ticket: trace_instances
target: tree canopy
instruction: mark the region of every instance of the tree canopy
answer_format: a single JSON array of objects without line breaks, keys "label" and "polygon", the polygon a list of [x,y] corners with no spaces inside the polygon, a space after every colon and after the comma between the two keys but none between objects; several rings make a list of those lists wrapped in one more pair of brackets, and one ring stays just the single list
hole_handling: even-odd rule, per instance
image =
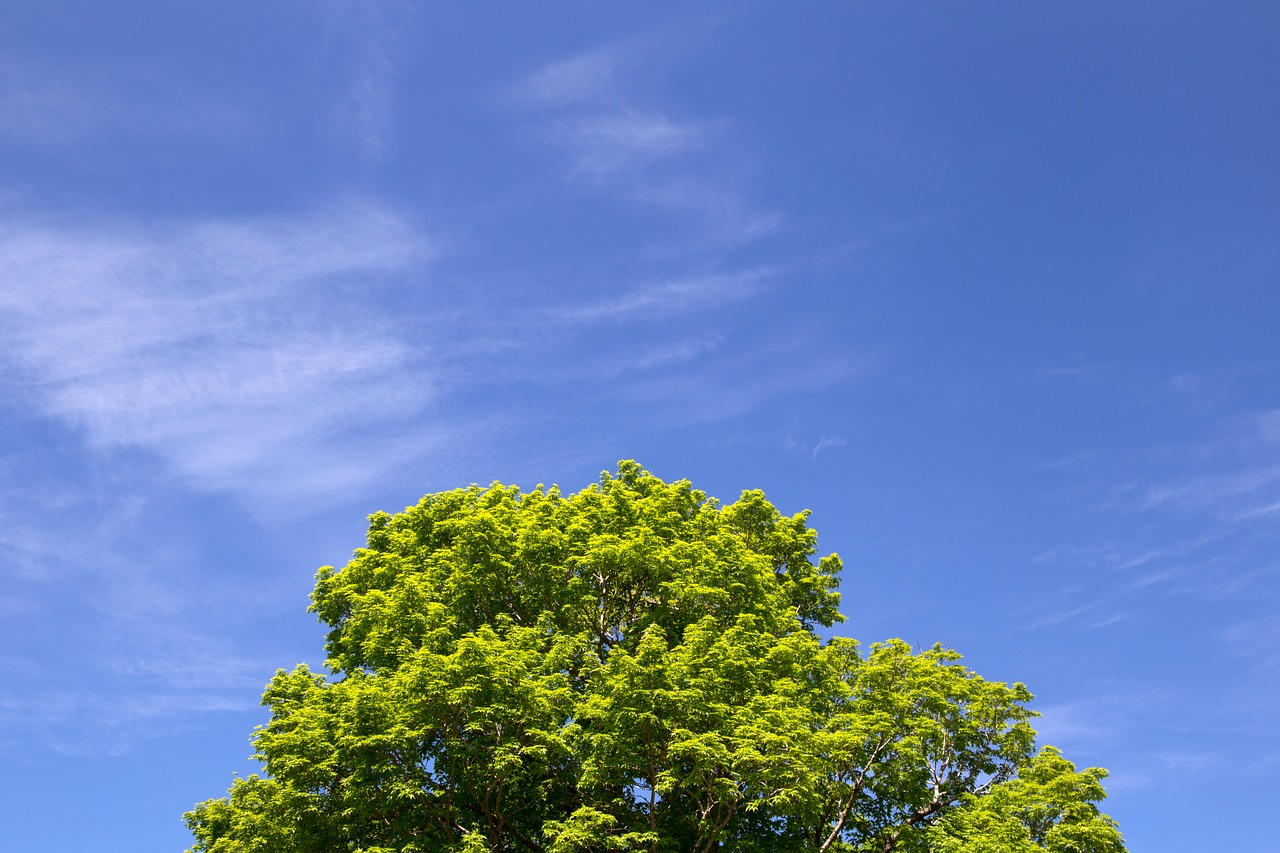
[{"label": "tree canopy", "polygon": [[1027,687],[983,679],[942,646],[920,651],[897,639],[863,648],[851,639],[818,636],[839,621],[838,556],[817,557],[817,537],[806,512],[785,517],[756,490],[725,506],[684,481],[666,483],[629,461],[593,485],[567,497],[554,488],[526,492],[500,484],[433,493],[400,514],[374,513],[365,545],[342,570],[320,569],[310,607],[327,627],[327,674],[302,666],[275,674],[263,697],[271,718],[252,735],[264,773],[235,780],[226,798],[205,801],[186,815],[197,853],[504,851],[938,851],[942,853],[1111,853],[1124,849],[1114,822],[1097,810],[1104,770],[1078,771],[1051,746],[1037,751]]}]

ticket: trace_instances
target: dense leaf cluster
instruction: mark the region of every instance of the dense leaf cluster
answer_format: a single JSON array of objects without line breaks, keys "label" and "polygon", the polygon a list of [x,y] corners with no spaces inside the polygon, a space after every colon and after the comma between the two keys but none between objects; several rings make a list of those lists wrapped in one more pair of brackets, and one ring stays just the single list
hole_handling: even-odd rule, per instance
[{"label": "dense leaf cluster", "polygon": [[874,645],[864,654],[851,639],[820,640],[813,628],[838,622],[838,557],[816,558],[816,536],[804,513],[786,518],[755,491],[726,507],[682,481],[666,484],[630,461],[596,485],[566,497],[554,488],[525,493],[497,484],[429,495],[399,515],[372,515],[367,544],[343,570],[321,569],[311,607],[328,627],[328,674],[281,670],[264,693],[271,720],[253,736],[266,775],[235,780],[228,797],[202,803],[186,816],[199,853],[503,851],[883,851],[1112,853],[1123,849],[1113,823],[1097,811],[1103,770],[1076,771],[1051,748],[1036,754],[1026,687],[985,680],[957,663],[958,654],[938,647],[917,653],[900,640]]}]

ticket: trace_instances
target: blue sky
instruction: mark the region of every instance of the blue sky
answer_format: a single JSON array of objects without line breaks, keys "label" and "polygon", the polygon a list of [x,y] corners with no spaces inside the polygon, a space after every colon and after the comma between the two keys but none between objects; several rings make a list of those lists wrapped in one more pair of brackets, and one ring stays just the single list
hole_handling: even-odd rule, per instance
[{"label": "blue sky", "polygon": [[727,499],[757,486],[787,513],[810,507],[823,551],[843,556],[846,634],[955,646],[979,672],[1032,687],[1044,737],[1079,763],[1110,767],[1110,810],[1135,850],[1265,849],[1272,780],[1280,767],[1280,337],[1280,99],[1280,12],[1270,3],[460,4],[430,7],[398,2],[42,3],[7,3],[0,35],[0,681],[0,809],[7,850],[175,851],[190,843],[179,815],[245,771],[260,689],[277,667],[321,660],[322,632],[304,608],[316,567],[346,562],[374,509],[398,510],[428,491],[493,481],[581,489],[623,457]]}]

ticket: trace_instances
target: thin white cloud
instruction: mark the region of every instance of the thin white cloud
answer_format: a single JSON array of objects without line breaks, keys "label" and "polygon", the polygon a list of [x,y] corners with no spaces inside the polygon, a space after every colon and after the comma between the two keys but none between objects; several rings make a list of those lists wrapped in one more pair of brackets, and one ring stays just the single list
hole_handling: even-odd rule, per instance
[{"label": "thin white cloud", "polygon": [[[469,405],[465,416],[471,428],[459,432],[456,398],[483,384],[534,382],[582,387],[585,381],[607,396],[607,377],[630,372],[641,389],[706,373],[686,368],[726,346],[727,336],[705,329],[643,348],[590,345],[598,356],[583,362],[574,350],[615,324],[691,318],[757,295],[779,271],[765,266],[655,279],[612,296],[548,306],[504,302],[498,310],[426,313],[431,300],[416,296],[413,309],[393,315],[384,297],[394,288],[422,288],[433,253],[433,243],[396,213],[376,204],[341,206],[307,216],[207,221],[177,226],[145,227],[135,224],[41,226],[9,217],[0,240],[0,354],[15,398],[77,431],[87,444],[110,454],[142,450],[189,486],[234,495],[267,510],[283,498],[344,499],[431,460],[442,464],[441,447],[459,459],[495,412]],[[708,375],[715,396],[733,395],[705,416],[717,419],[748,409],[765,397],[795,389],[795,378],[754,373],[747,385]],[[34,575],[44,573],[26,542],[11,545]],[[709,397],[691,385],[681,393],[700,406]],[[550,349],[546,337],[528,332],[558,326]],[[484,346],[488,337],[507,342],[499,353]],[[661,376],[677,364],[684,378]],[[511,353],[529,354],[512,366]]]},{"label": "thin white cloud", "polygon": [[548,64],[508,89],[508,101],[516,106],[543,109],[560,107],[587,102],[603,97],[615,87],[618,68],[631,51],[618,45],[595,50]]},{"label": "thin white cloud", "polygon": [[[1110,626],[1126,618],[1128,614],[1114,610],[1142,595],[1149,588],[1184,576],[1189,572],[1179,569],[1162,569],[1142,574],[1119,586],[1111,579],[1100,593],[1095,586],[1072,587],[1059,590],[1050,601],[1043,601],[1037,606],[1027,609],[1034,615],[1016,630],[1031,631],[1067,624],[1091,630]],[[1144,554],[1141,559],[1120,562],[1112,567],[1115,571],[1124,571],[1154,560],[1183,555],[1198,546],[1187,545],[1183,550],[1154,554]],[[1059,555],[1047,558],[1043,554],[1040,559],[1059,559]],[[1110,553],[1105,560],[1109,562],[1116,558]],[[1109,611],[1099,615],[1100,610]],[[1070,602],[1064,605],[1064,599]]]},{"label": "thin white cloud", "polygon": [[1259,434],[1269,443],[1280,444],[1280,410],[1263,413],[1256,418],[1256,426]]},{"label": "thin white cloud", "polygon": [[1151,549],[1124,559],[1119,562],[1115,565],[1116,569],[1121,571],[1141,566],[1164,557],[1168,556],[1168,552],[1160,549]]},{"label": "thin white cloud", "polygon": [[679,123],[657,112],[624,108],[618,110],[571,119],[558,124],[558,140],[572,153],[574,164],[572,174],[597,180],[636,172],[656,163],[708,148],[719,129],[719,124],[710,122],[692,123]]},{"label": "thin white cloud", "polygon": [[545,64],[504,88],[500,99],[509,107],[527,110],[552,110],[573,107],[610,106],[619,103],[621,93],[633,90],[656,77],[660,69],[676,58],[700,51],[712,30],[706,26],[715,22],[684,19],[678,26],[603,44]]},{"label": "thin white cloud", "polygon": [[370,206],[356,206],[298,219],[212,221],[166,230],[117,227],[47,228],[9,221],[0,240],[0,327],[4,332],[3,355],[39,409],[81,429],[92,444],[146,449],[164,458],[177,472],[203,487],[260,490],[341,487],[380,473],[367,454],[351,454],[356,432],[373,430],[419,411],[432,395],[431,374],[416,364],[417,354],[389,319],[361,310],[361,292],[392,276],[419,270],[430,256],[430,243],[392,212]]},{"label": "thin white cloud", "polygon": [[556,385],[569,382],[581,391],[586,383],[594,384],[606,393],[610,392],[621,377],[629,375],[653,375],[674,367],[687,368],[721,349],[727,342],[723,336],[713,334],[687,338],[646,346],[639,353],[620,355],[609,355],[557,369],[540,366],[521,378],[524,382]]},{"label": "thin white cloud", "polygon": [[1264,568],[1235,572],[1229,575],[1215,578],[1208,595],[1216,599],[1229,598],[1238,595],[1247,588],[1261,589],[1268,585],[1264,582],[1269,581],[1280,572],[1280,567],[1272,565]]},{"label": "thin white cloud", "polygon": [[1234,654],[1248,659],[1252,664],[1254,669],[1265,669],[1280,666],[1280,625],[1272,613],[1263,617],[1239,620],[1222,631],[1221,636],[1228,649]]},{"label": "thin white cloud", "polygon": [[242,107],[225,100],[180,87],[162,75],[149,73],[149,69],[93,68],[72,76],[62,68],[0,59],[0,143],[60,149],[72,147],[105,136],[133,138],[196,138],[231,139],[244,133],[252,124]]},{"label": "thin white cloud", "polygon": [[762,267],[723,273],[714,273],[654,281],[617,297],[593,303],[574,304],[551,309],[547,312],[556,320],[576,323],[659,317],[702,309],[748,298],[758,292],[763,282],[776,275],[776,269]]},{"label": "thin white cloud", "polygon": [[629,383],[623,390],[628,399],[651,403],[649,416],[662,425],[670,424],[713,423],[736,417],[793,394],[801,394],[847,382],[867,372],[866,366],[851,360],[833,360],[796,371],[788,348],[769,349],[746,355],[727,346],[716,361],[699,369],[665,373]]},{"label": "thin white cloud", "polygon": [[839,448],[845,446],[847,442],[845,439],[836,437],[828,437],[824,436],[815,445],[811,454],[811,459],[816,459],[820,453],[830,448]]},{"label": "thin white cloud", "polygon": [[673,117],[671,110],[647,106],[635,93],[640,77],[654,78],[663,47],[657,40],[609,46],[544,65],[508,88],[506,101],[515,108],[537,110],[535,135],[564,151],[569,160],[568,177],[621,200],[654,207],[694,222],[683,242],[701,251],[716,251],[748,243],[776,228],[782,217],[751,202],[739,188],[740,176],[730,169],[726,120],[707,117]]},{"label": "thin white cloud", "polygon": [[1117,711],[1131,706],[1131,702],[1117,703],[1114,698],[1105,696],[1061,704],[1042,706],[1036,709],[1040,715],[1034,725],[1040,743],[1061,746],[1067,746],[1113,738],[1117,731]]},{"label": "thin white cloud", "polygon": [[[1276,752],[1268,740],[1275,726],[1269,725],[1274,709],[1266,700],[1251,692],[1252,703],[1240,704],[1227,690],[1209,705],[1202,705],[1189,697],[1195,687],[1171,691],[1152,682],[1132,682],[1068,703],[1051,703],[1037,708],[1041,716],[1035,723],[1039,743],[1063,747],[1078,764],[1103,763],[1112,773],[1105,786],[1113,792],[1154,787],[1202,784],[1207,780],[1229,773],[1236,777],[1259,777],[1276,763]],[[1223,734],[1238,736],[1245,749],[1221,748]]]},{"label": "thin white cloud", "polygon": [[636,181],[630,190],[630,197],[662,209],[692,217],[697,223],[699,235],[698,245],[704,248],[732,248],[750,243],[776,230],[784,219],[779,212],[762,209],[733,188],[693,175],[688,175],[659,182]]},{"label": "thin white cloud", "polygon": [[[73,72],[59,66],[0,58],[0,143],[72,150],[84,157],[84,143],[105,136],[135,139],[201,138],[225,141],[239,139],[263,123],[243,99],[223,97],[149,66],[145,59],[102,67],[89,67]],[[405,32],[414,10],[402,0],[326,0],[315,5],[337,42],[345,75],[340,88],[329,93],[328,129],[335,143],[369,165],[388,159],[394,148],[397,65]]]},{"label": "thin white cloud", "polygon": [[1121,508],[1145,512],[1170,513],[1215,518],[1219,524],[1235,527],[1265,521],[1280,503],[1280,419],[1275,412],[1264,412],[1236,418],[1219,426],[1215,437],[1197,443],[1160,449],[1159,453],[1167,467],[1180,472],[1157,483],[1130,483],[1115,490],[1114,504]]},{"label": "thin white cloud", "polygon": [[394,146],[394,137],[396,62],[401,51],[402,34],[412,13],[411,5],[397,0],[329,0],[320,6],[334,34],[349,42],[350,49],[347,85],[337,101],[332,113],[334,131],[365,163],[377,163],[389,157]]},{"label": "thin white cloud", "polygon": [[1050,379],[1080,377],[1096,374],[1102,369],[1097,365],[1077,365],[1073,366],[1065,366],[1040,370],[1035,375],[1041,379]]},{"label": "thin white cloud", "polygon": [[245,596],[246,575],[232,567],[210,573],[195,555],[202,548],[189,525],[174,525],[174,494],[150,474],[159,466],[95,464],[67,467],[64,448],[36,446],[0,464],[11,475],[0,492],[0,574],[6,589],[0,622],[0,666],[8,675],[0,696],[0,753],[21,754],[34,746],[85,755],[108,755],[125,751],[134,743],[207,723],[209,714],[251,710],[260,689],[283,656],[241,642],[245,623],[269,623],[280,618],[276,588],[286,581],[268,574],[252,576],[254,595]]},{"label": "thin white cloud", "polygon": [[[1031,631],[1061,625],[1087,614],[1092,614],[1100,608],[1113,603],[1118,596],[1108,595],[1098,599],[1070,607],[1047,610],[1020,627],[1022,631]],[[1105,617],[1092,623],[1099,626],[1107,624],[1109,619]]]},{"label": "thin white cloud", "polygon": [[31,693],[0,695],[0,719],[5,733],[0,738],[0,754],[29,748],[33,742],[65,754],[92,757],[116,756],[123,753],[140,741],[167,737],[203,724],[205,714],[252,711],[257,705],[253,691],[240,686],[233,689],[171,690],[122,690],[116,693],[87,689],[54,690]]},{"label": "thin white cloud", "polygon": [[1238,522],[1250,521],[1275,515],[1280,513],[1280,502],[1271,502],[1236,514],[1232,519]]},{"label": "thin white cloud", "polygon": [[81,137],[88,131],[101,125],[107,117],[93,102],[61,86],[23,81],[27,85],[16,85],[15,74],[4,74],[5,84],[0,91],[0,113],[6,118],[0,124],[0,139],[10,142],[25,142],[45,145],[66,143]]},{"label": "thin white cloud", "polygon": [[724,344],[724,339],[719,336],[705,336],[699,338],[653,348],[638,358],[627,361],[618,366],[618,371],[637,370],[642,371],[667,366],[692,362],[704,354],[712,352]]},{"label": "thin white cloud", "polygon": [[1083,463],[1096,458],[1098,455],[1098,451],[1086,451],[1043,463],[1037,466],[1042,469],[1050,470],[1076,467]]},{"label": "thin white cloud", "polygon": [[789,452],[805,455],[813,462],[821,453],[829,449],[844,447],[848,442],[842,437],[821,436],[818,441],[811,445],[807,442],[795,438],[790,432],[783,441],[784,447]]}]

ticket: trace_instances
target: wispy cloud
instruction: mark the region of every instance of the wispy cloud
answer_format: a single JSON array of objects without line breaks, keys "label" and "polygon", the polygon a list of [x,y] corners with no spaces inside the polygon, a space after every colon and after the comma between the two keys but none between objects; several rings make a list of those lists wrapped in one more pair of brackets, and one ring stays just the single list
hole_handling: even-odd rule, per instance
[{"label": "wispy cloud", "polygon": [[1086,700],[1037,707],[1040,716],[1034,725],[1041,743],[1062,746],[1076,745],[1114,738],[1121,727],[1117,718],[1141,708],[1133,696],[1119,697],[1112,695],[1092,696]]},{"label": "wispy cloud", "polygon": [[1280,505],[1280,414],[1270,410],[1222,416],[1209,435],[1199,441],[1152,450],[1171,472],[1158,479],[1136,482],[1116,494],[1118,508],[1144,512],[1153,511],[1213,516],[1223,523],[1245,523],[1263,521]]},{"label": "wispy cloud", "polygon": [[[732,346],[733,336],[721,308],[757,296],[782,273],[766,266],[654,276],[606,296],[599,289],[553,304],[504,298],[483,311],[465,294],[446,309],[429,280],[436,244],[402,216],[380,204],[341,205],[307,215],[214,220],[147,226],[136,223],[39,225],[9,217],[0,242],[0,360],[8,364],[10,392],[103,451],[149,453],[186,484],[272,507],[283,497],[346,498],[444,454],[460,458],[496,413],[493,397],[458,406],[487,386],[572,386],[576,396],[613,397],[612,378],[629,373],[637,401],[652,395],[648,418],[683,419],[691,405],[713,420],[731,416],[805,384],[842,381],[857,366],[807,372],[801,382],[775,356]],[[624,345],[608,330],[618,323],[647,330]],[[759,356],[771,363],[763,368],[740,365]],[[717,364],[697,364],[715,354]]]},{"label": "wispy cloud", "polygon": [[712,352],[724,344],[724,338],[713,335],[699,338],[651,347],[648,351],[636,358],[625,361],[619,366],[619,372],[625,372],[629,370],[644,370],[688,363],[707,353]]},{"label": "wispy cloud", "polygon": [[394,322],[361,308],[363,292],[394,276],[421,270],[431,253],[431,244],[395,213],[365,204],[298,218],[210,221],[165,229],[95,226],[54,228],[7,222],[0,243],[0,325],[6,336],[1,354],[18,373],[21,385],[41,411],[79,427],[92,444],[150,450],[202,487],[273,491],[301,487],[316,490],[352,485],[378,473],[372,459],[350,455],[356,432],[373,430],[421,410],[432,395],[431,376]]},{"label": "wispy cloud", "polygon": [[[1280,512],[1280,446],[1266,434],[1266,415],[1229,416],[1216,425],[1209,438],[1183,445],[1145,449],[1140,456],[1125,458],[1127,470],[1112,484],[1094,487],[1107,497],[1090,508],[1096,540],[1092,545],[1056,549],[1041,556],[1038,561],[1098,570],[1143,573],[1117,588],[1114,577],[1097,576],[1095,601],[1120,603],[1117,596],[1146,596],[1144,588],[1176,579],[1175,595],[1216,599],[1232,597],[1247,585],[1269,576],[1276,535],[1274,520]],[[1103,455],[1088,460],[1092,468],[1117,464]],[[1136,471],[1149,466],[1159,475],[1142,476]],[[1051,608],[1056,615],[1070,612],[1071,608]],[[1128,607],[1140,613],[1136,599]],[[1064,468],[1059,476],[1077,474]]]},{"label": "wispy cloud", "polygon": [[[233,688],[203,688],[198,690],[142,689],[130,684],[128,689],[108,692],[98,688],[11,692],[0,694],[0,727],[5,731],[0,737],[0,753],[12,753],[24,748],[28,753],[33,743],[67,754],[96,757],[119,755],[141,741],[165,737],[206,724],[206,714],[252,711],[258,704],[252,699],[255,691],[244,685]],[[266,680],[259,675],[255,682],[260,686]]]},{"label": "wispy cloud", "polygon": [[510,105],[535,114],[536,135],[567,153],[569,160],[568,177],[599,192],[694,220],[697,248],[715,250],[745,244],[776,228],[782,217],[753,203],[739,187],[740,176],[724,166],[729,159],[728,122],[716,117],[677,117],[636,94],[638,80],[654,78],[662,45],[653,40],[599,48],[545,65],[508,88],[505,101]]},{"label": "wispy cloud", "polygon": [[[279,662],[265,659],[265,649],[236,649],[238,632],[225,630],[226,624],[263,618],[272,606],[243,596],[243,577],[235,572],[201,573],[181,543],[182,533],[166,523],[165,498],[139,491],[141,477],[126,469],[96,494],[92,476],[82,479],[63,473],[53,483],[38,477],[48,458],[21,471],[27,479],[8,483],[0,498],[4,535],[0,537],[5,593],[0,599],[0,639],[6,652],[0,658],[7,677],[0,691],[0,753],[29,752],[33,745],[85,755],[116,754],[138,741],[205,724],[208,714],[252,709],[257,692]],[[215,603],[235,598],[236,608],[224,610]],[[274,582],[258,578],[259,593]],[[14,567],[15,551],[23,563]]]},{"label": "wispy cloud", "polygon": [[807,456],[811,460],[816,460],[819,455],[826,450],[843,447],[848,443],[844,438],[827,436],[823,436],[811,445],[805,441],[795,438],[793,434],[788,434],[784,440],[784,447],[789,451]]},{"label": "wispy cloud", "polygon": [[[297,585],[310,566],[261,559],[261,529],[240,512],[190,492],[171,478],[155,476],[166,465],[126,450],[70,455],[71,436],[47,417],[29,425],[50,432],[50,442],[0,460],[4,486],[0,493],[0,612],[0,667],[7,675],[0,693],[0,755],[28,756],[40,748],[93,757],[123,753],[141,741],[214,725],[218,716],[254,713],[260,689],[277,667],[315,652],[276,644],[277,635],[260,627],[279,624],[300,611]],[[224,542],[209,542],[200,528],[217,518]],[[289,527],[286,513],[271,514],[272,536]],[[229,554],[252,552],[257,559],[226,559]]]},{"label": "wispy cloud", "polygon": [[1240,620],[1223,630],[1222,638],[1227,647],[1232,653],[1249,659],[1255,669],[1268,669],[1280,666],[1280,624],[1272,613],[1262,617]]},{"label": "wispy cloud", "polygon": [[685,216],[693,220],[700,238],[698,246],[705,249],[730,249],[747,244],[764,237],[777,229],[785,219],[779,212],[765,209],[749,200],[738,189],[722,184],[708,184],[705,179],[690,175],[659,182],[638,181],[631,190],[631,197],[655,207]]},{"label": "wispy cloud", "polygon": [[241,105],[182,86],[145,68],[104,67],[85,69],[74,75],[59,67],[0,58],[0,143],[64,150],[106,137],[166,139],[179,138],[209,138],[225,140],[245,133],[253,123]]},{"label": "wispy cloud", "polygon": [[1245,522],[1280,514],[1280,502],[1272,502],[1237,513],[1233,516],[1233,520],[1237,522]]},{"label": "wispy cloud", "polygon": [[708,148],[712,143],[720,125],[710,122],[691,122],[679,123],[660,113],[626,108],[567,120],[557,124],[558,140],[572,152],[574,162],[573,174],[598,180],[636,172],[656,163]]},{"label": "wispy cloud", "polygon": [[647,404],[646,420],[662,425],[672,422],[684,424],[721,422],[755,410],[766,403],[848,382],[865,373],[865,366],[853,359],[837,359],[797,372],[791,359],[795,347],[781,345],[747,353],[728,346],[717,351],[717,358],[700,367],[642,377],[612,392]]},{"label": "wispy cloud", "polygon": [[394,137],[396,62],[401,51],[402,34],[412,17],[412,6],[398,0],[328,0],[319,6],[328,20],[333,33],[348,43],[349,52],[346,89],[342,91],[332,112],[333,127],[337,137],[351,147],[363,162],[372,165],[389,157],[394,147]]},{"label": "wispy cloud", "polygon": [[506,94],[508,102],[514,106],[529,109],[548,109],[605,99],[617,84],[616,77],[620,68],[630,64],[635,52],[632,48],[615,44],[547,64],[526,78],[510,86]]},{"label": "wispy cloud", "polygon": [[[1273,616],[1278,596],[1276,507],[1280,505],[1280,437],[1271,430],[1271,410],[1230,408],[1231,388],[1219,389],[1216,401],[1185,400],[1186,389],[1178,386],[1175,410],[1160,415],[1190,438],[1129,448],[1123,453],[1098,452],[1076,465],[1041,470],[1048,476],[1087,482],[1075,495],[1082,506],[1096,493],[1107,498],[1074,510],[1083,517],[1079,532],[1089,540],[1051,549],[1036,559],[1037,572],[1055,571],[1065,578],[1057,591],[1025,609],[1022,630],[1036,630],[1070,644],[1066,633],[1107,629],[1121,645],[1131,644],[1130,666],[1172,685],[1178,678],[1163,651],[1194,642],[1198,662],[1180,694],[1166,698],[1167,709],[1107,719],[1083,707],[1067,710],[1082,719],[1077,731],[1065,724],[1067,734],[1086,740],[1094,730],[1113,733],[1110,749],[1126,754],[1118,760],[1117,788],[1161,784],[1187,767],[1202,775],[1261,774],[1277,760],[1271,721],[1280,687],[1280,634]],[[1063,722],[1061,716],[1046,715],[1052,726]]]},{"label": "wispy cloud", "polygon": [[553,320],[575,323],[661,317],[702,309],[747,298],[755,294],[765,281],[776,275],[775,269],[762,267],[728,272],[718,272],[673,279],[662,279],[644,284],[619,296],[600,301],[567,305],[549,309],[548,313]]},{"label": "wispy cloud", "polygon": [[1105,786],[1113,792],[1151,787],[1155,785],[1192,784],[1187,774],[1170,781],[1170,773],[1191,768],[1213,775],[1225,769],[1226,755],[1219,751],[1196,751],[1177,747],[1189,743],[1185,733],[1177,728],[1178,718],[1168,712],[1179,704],[1176,697],[1148,682],[1103,691],[1072,702],[1046,705],[1036,708],[1042,716],[1034,723],[1039,743],[1062,747],[1080,764],[1102,763],[1112,772]]},{"label": "wispy cloud", "polygon": [[1096,374],[1103,369],[1097,365],[1076,365],[1074,366],[1065,366],[1040,370],[1035,374],[1037,378],[1047,380],[1065,378],[1085,377]]},{"label": "wispy cloud", "polygon": [[[1078,628],[1093,630],[1116,624],[1128,616],[1123,612],[1116,612],[1120,607],[1133,606],[1133,600],[1149,588],[1184,576],[1189,572],[1184,569],[1165,568],[1143,573],[1120,584],[1113,576],[1103,583],[1058,591],[1051,601],[1046,600],[1025,609],[1028,618],[1016,630],[1031,631],[1068,624]],[[1141,559],[1122,561],[1110,567],[1115,571],[1130,570],[1157,558],[1171,555],[1163,554],[1143,554]]]},{"label": "wispy cloud", "polygon": [[[241,139],[266,124],[248,99],[204,90],[199,82],[153,68],[145,57],[96,67],[91,60],[57,64],[0,57],[0,143],[55,149],[82,159],[100,155],[100,149],[86,150],[85,145],[109,136],[133,140],[201,139],[225,142]],[[329,26],[342,72],[341,84],[329,93],[328,116],[321,115],[335,144],[369,166],[386,160],[394,150],[397,66],[405,33],[413,18],[413,8],[402,0],[324,0],[314,6]]]},{"label": "wispy cloud", "polygon": [[811,458],[816,459],[823,451],[833,448],[839,448],[845,446],[847,442],[843,438],[823,436],[815,445],[811,454]]}]

